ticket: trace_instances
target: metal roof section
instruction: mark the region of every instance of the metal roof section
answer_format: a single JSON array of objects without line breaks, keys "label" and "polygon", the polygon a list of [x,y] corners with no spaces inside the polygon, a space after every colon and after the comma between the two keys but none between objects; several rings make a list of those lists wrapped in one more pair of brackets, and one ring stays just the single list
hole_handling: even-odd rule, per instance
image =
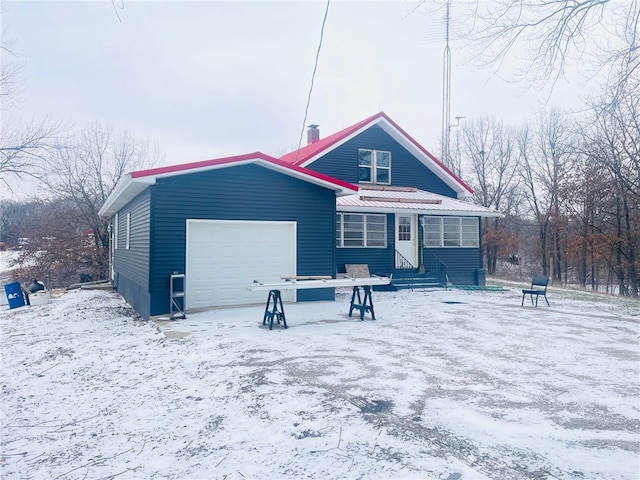
[{"label": "metal roof section", "polygon": [[255,164],[313,184],[333,190],[338,197],[352,194],[358,191],[358,187],[347,182],[295,165],[291,164],[259,152],[249,154],[175,165],[161,167],[145,170],[131,172],[121,178],[99,212],[100,217],[109,218],[151,185],[155,184],[158,178],[163,178],[249,164]]},{"label": "metal roof section", "polygon": [[492,217],[502,216],[500,212],[460,200],[413,188],[360,188],[358,193],[345,196],[337,199],[337,212],[377,213],[412,213],[432,215],[457,216]]},{"label": "metal roof section", "polygon": [[280,159],[286,162],[306,167],[325,154],[350,140],[372,126],[377,125],[438,176],[442,180],[457,193],[459,198],[470,196],[473,192],[472,188],[468,185],[432,154],[423,147],[397,124],[382,111],[372,116],[340,131],[281,157]]}]

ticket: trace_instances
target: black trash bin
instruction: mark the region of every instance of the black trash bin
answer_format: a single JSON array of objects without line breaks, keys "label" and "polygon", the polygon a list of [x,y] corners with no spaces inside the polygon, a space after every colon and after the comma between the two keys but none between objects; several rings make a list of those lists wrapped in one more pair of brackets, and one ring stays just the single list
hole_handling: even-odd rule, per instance
[{"label": "black trash bin", "polygon": [[34,293],[38,292],[39,291],[45,290],[46,288],[43,282],[39,282],[35,278],[31,284],[30,284],[28,288],[29,292]]}]

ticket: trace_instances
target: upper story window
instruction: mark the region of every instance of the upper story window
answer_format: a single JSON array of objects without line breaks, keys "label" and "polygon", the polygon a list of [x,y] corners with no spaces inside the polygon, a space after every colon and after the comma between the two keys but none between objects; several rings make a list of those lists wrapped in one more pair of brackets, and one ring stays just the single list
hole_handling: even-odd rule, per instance
[{"label": "upper story window", "polygon": [[391,182],[391,152],[366,149],[358,149],[358,182],[363,183],[382,184],[389,185]]}]

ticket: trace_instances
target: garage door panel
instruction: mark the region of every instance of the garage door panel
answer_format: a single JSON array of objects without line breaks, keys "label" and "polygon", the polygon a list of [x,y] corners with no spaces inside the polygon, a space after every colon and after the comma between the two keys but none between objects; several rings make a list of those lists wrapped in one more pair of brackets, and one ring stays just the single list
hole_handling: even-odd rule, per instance
[{"label": "garage door panel", "polygon": [[[187,307],[191,308],[258,303],[266,302],[265,292],[250,292],[246,288],[254,279],[266,283],[281,281],[281,275],[295,275],[295,222],[200,221],[189,220],[187,228]],[[295,301],[295,291],[283,291],[283,301]]]}]

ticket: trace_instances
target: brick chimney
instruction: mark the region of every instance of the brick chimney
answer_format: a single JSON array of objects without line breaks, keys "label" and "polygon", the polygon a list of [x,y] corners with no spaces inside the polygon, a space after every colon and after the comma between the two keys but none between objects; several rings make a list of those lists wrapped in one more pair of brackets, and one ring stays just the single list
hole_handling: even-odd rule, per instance
[{"label": "brick chimney", "polygon": [[319,125],[312,124],[308,126],[307,136],[307,140],[309,146],[310,145],[317,142],[320,138]]}]

